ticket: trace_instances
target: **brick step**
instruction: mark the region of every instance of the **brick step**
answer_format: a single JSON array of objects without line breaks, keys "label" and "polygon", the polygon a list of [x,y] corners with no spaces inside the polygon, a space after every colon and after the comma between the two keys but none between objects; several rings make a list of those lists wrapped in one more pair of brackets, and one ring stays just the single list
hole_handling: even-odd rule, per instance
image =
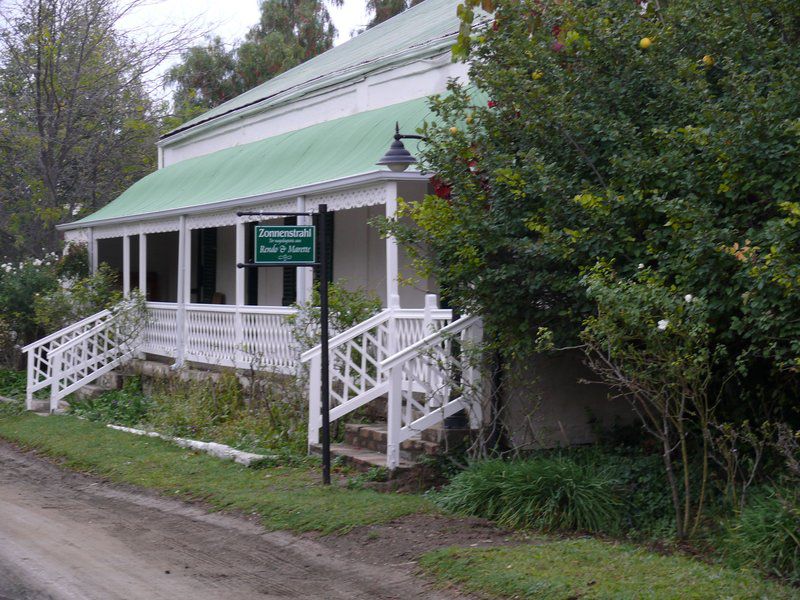
[{"label": "brick step", "polygon": [[[353,447],[374,451],[385,455],[387,447],[387,424],[383,422],[367,424],[349,423],[345,425],[345,443]],[[432,441],[427,441],[420,438],[412,438],[402,443],[400,447],[400,455],[402,459],[414,461],[423,456],[431,456],[439,453],[439,444]]]}]

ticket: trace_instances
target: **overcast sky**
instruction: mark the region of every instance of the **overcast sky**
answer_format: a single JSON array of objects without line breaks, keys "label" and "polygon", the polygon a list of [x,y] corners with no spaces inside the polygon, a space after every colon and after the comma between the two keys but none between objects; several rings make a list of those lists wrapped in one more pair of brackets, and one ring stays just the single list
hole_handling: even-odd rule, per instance
[{"label": "overcast sky", "polygon": [[[139,8],[123,21],[122,26],[136,28],[152,26],[157,27],[189,23],[194,20],[202,30],[207,30],[213,35],[220,35],[229,45],[243,38],[250,27],[257,23],[259,17],[258,0],[154,0],[146,5]],[[343,8],[328,7],[338,32],[336,45],[350,38],[353,30],[364,26],[369,19],[365,9],[366,0],[345,0]]]}]

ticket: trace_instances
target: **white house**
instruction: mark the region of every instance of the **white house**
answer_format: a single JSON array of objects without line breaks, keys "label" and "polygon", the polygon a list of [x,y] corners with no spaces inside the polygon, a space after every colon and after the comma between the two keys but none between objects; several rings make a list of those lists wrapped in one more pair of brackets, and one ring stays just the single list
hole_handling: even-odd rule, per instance
[{"label": "white house", "polygon": [[[419,200],[430,190],[429,177],[414,169],[398,173],[375,165],[391,144],[396,122],[404,133],[413,133],[430,115],[426,97],[444,91],[450,78],[467,79],[467,66],[452,62],[450,48],[458,34],[457,0],[427,0],[407,11],[213,109],[164,136],[158,143],[159,170],[136,183],[118,198],[88,217],[60,226],[67,241],[88,243],[93,268],[103,261],[120,272],[125,294],[137,287],[146,296],[150,321],[137,347],[120,346],[114,332],[116,316],[105,311],[28,346],[28,404],[36,391],[49,387],[52,410],[61,399],[136,354],[152,354],[175,362],[248,367],[256,356],[262,368],[293,374],[299,363],[288,320],[293,304],[308,301],[315,276],[312,268],[240,269],[236,264],[252,260],[255,217],[237,216],[237,211],[315,212],[322,203],[330,210],[332,279],[377,292],[385,308],[381,313],[332,339],[332,420],[379,398],[388,397],[386,464],[392,469],[400,463],[400,444],[466,407],[474,427],[482,422],[482,402],[462,392],[481,389],[478,369],[459,362],[467,347],[481,336],[479,320],[466,316],[452,323],[451,311],[437,308],[434,281],[404,287],[397,275],[410,274],[408,261],[392,238],[384,240],[368,223],[376,215],[394,216],[398,199]],[[604,414],[604,393],[588,398],[574,386],[574,368],[550,365],[562,382],[545,390],[554,400],[546,411],[550,423],[573,441],[587,441],[586,407]],[[311,363],[309,443],[317,442],[319,423],[318,347],[299,359]],[[455,363],[460,385],[452,386],[448,374]],[[519,423],[528,417],[518,406],[510,415]],[[271,223],[294,223],[293,217],[279,217]]]},{"label": "white house", "polygon": [[[332,339],[332,420],[381,396],[390,395],[388,466],[399,464],[399,443],[463,407],[465,401],[454,399],[421,346],[450,347],[446,338],[422,340],[450,323],[451,311],[436,308],[435,283],[427,280],[413,287],[401,285],[397,274],[408,273],[408,262],[393,239],[382,239],[368,221],[378,215],[394,216],[398,197],[418,201],[429,189],[429,177],[413,169],[400,173],[375,165],[392,143],[396,122],[404,132],[412,133],[430,116],[426,97],[445,91],[449,78],[466,79],[466,65],[452,62],[450,48],[458,31],[457,0],[427,0],[396,17],[211,110],[164,136],[158,143],[159,168],[96,213],[60,227],[67,241],[88,243],[92,269],[105,262],[120,273],[125,294],[137,287],[146,296],[150,320],[142,340],[135,348],[117,346],[112,313],[100,313],[29,346],[29,395],[49,386],[53,410],[62,398],[134,355],[145,353],[183,362],[248,367],[256,355],[263,368],[292,373],[297,367],[297,352],[287,320],[292,304],[308,301],[315,276],[313,268],[240,269],[236,264],[252,260],[253,226],[261,217],[237,217],[237,211],[316,212],[321,203],[328,206],[332,279],[377,292],[385,308],[378,316]],[[317,441],[319,389],[316,372],[319,348],[301,357],[312,364],[310,443]],[[463,337],[479,335],[479,321],[464,318],[449,329]],[[269,224],[308,223],[312,217],[276,217]],[[476,424],[481,414],[473,409]]]}]

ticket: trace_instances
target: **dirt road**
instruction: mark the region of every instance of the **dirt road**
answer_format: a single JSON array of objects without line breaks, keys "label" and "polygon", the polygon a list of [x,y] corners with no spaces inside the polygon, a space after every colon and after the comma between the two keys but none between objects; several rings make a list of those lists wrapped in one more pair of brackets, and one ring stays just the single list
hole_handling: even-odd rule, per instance
[{"label": "dirt road", "polygon": [[432,590],[412,575],[413,563],[386,565],[360,560],[356,553],[332,549],[312,539],[266,531],[242,518],[207,513],[191,505],[159,498],[63,470],[50,463],[0,442],[0,600],[117,600],[171,599],[212,600],[278,598],[371,599],[454,598],[453,594]]}]

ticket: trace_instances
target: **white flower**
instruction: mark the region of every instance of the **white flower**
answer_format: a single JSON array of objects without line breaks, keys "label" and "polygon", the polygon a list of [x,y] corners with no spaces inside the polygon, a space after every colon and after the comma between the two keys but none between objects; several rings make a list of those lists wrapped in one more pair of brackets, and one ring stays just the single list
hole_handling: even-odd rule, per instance
[{"label": "white flower", "polygon": [[638,269],[640,270],[644,269],[645,265],[643,263],[639,263],[638,265]]},{"label": "white flower", "polygon": [[38,259],[34,259],[32,262],[33,266],[37,266],[37,267],[42,265],[42,260]]},{"label": "white flower", "polygon": [[659,331],[663,331],[667,329],[669,322],[667,319],[663,319],[658,321],[657,326]]},{"label": "white flower", "polygon": [[694,298],[693,295],[689,294],[684,295],[684,299],[687,303],[691,303],[692,302]]}]

